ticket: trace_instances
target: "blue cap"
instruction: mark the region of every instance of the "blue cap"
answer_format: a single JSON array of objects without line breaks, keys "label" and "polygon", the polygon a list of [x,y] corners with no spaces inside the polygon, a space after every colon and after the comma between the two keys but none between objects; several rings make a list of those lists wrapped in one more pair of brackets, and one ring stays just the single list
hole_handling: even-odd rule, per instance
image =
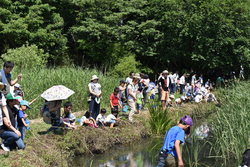
[{"label": "blue cap", "polygon": [[28,109],[31,109],[30,105],[29,107],[29,102],[25,100],[21,100],[23,101],[20,101],[20,105],[23,106],[27,106]]}]

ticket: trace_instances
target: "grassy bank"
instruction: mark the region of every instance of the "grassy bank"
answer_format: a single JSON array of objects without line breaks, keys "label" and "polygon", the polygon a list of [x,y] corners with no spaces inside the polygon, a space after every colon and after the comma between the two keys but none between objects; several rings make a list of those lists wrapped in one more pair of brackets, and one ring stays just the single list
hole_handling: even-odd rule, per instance
[{"label": "grassy bank", "polygon": [[[73,103],[74,107],[74,111],[80,111],[88,109],[87,99],[88,93],[88,88],[87,86],[90,81],[92,75],[96,74],[100,78],[100,82],[102,86],[103,96],[101,107],[109,107],[109,96],[112,92],[115,86],[118,86],[120,80],[117,78],[105,76],[99,72],[95,70],[84,69],[72,67],[71,68],[67,67],[63,68],[54,68],[50,69],[46,68],[38,69],[27,69],[19,70],[14,67],[13,76],[14,78],[18,72],[23,74],[23,78],[20,83],[25,93],[25,99],[30,101],[40,95],[44,91],[52,86],[57,85],[63,85],[75,91],[75,94],[68,99]],[[39,111],[44,101],[41,97],[32,105],[32,110],[28,111],[30,118],[31,119],[39,117]]]},{"label": "grassy bank", "polygon": [[49,134],[39,135],[38,132],[45,131],[49,126],[43,123],[39,123],[32,126],[32,130],[28,132],[27,141],[26,139],[27,147],[24,151],[15,151],[11,152],[7,155],[0,155],[0,167],[12,167],[21,166],[35,167],[39,166],[44,167],[69,167],[74,156],[86,154],[91,154],[102,153],[106,151],[112,147],[116,145],[122,145],[127,144],[138,141],[143,138],[149,137],[150,133],[149,128],[145,124],[148,120],[148,113],[146,112],[139,116],[145,119],[141,119],[136,115],[136,122],[132,124],[126,121],[122,121],[119,127],[111,129],[106,127],[107,128],[102,128],[80,127],[76,130],[67,131],[61,132],[59,131],[57,135],[53,134]]},{"label": "grassy bank", "polygon": [[222,106],[219,108],[217,110],[215,118],[211,121],[213,128],[213,147],[216,154],[219,160],[224,161],[224,164],[227,164],[231,162],[237,162],[237,164],[240,164],[242,157],[242,153],[248,148],[250,148],[250,123],[249,125],[250,116],[249,111],[250,105],[249,100],[250,102],[250,82],[242,82],[234,85],[229,88],[220,90],[218,94],[222,102]]}]

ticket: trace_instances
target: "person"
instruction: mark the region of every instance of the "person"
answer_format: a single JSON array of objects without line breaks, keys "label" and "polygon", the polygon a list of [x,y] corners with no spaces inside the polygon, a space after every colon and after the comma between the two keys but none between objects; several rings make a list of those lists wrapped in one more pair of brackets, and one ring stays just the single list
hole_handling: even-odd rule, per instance
[{"label": "person", "polygon": [[120,100],[119,93],[120,91],[118,87],[115,87],[113,92],[110,96],[110,98],[109,96],[111,109],[112,110],[120,111],[118,110],[122,108],[121,102],[120,104]]},{"label": "person", "polygon": [[102,108],[99,115],[97,116],[96,121],[97,125],[100,126],[104,126],[105,124],[106,115],[105,117],[106,111],[106,109]]},{"label": "person", "polygon": [[43,117],[43,121],[48,124],[51,124],[52,126],[48,131],[54,130],[55,129],[60,126],[61,126],[61,108],[62,100],[48,101],[45,100],[45,102],[41,109],[41,116]]},{"label": "person", "polygon": [[127,96],[128,102],[128,104],[130,108],[129,117],[129,121],[132,122],[133,122],[133,115],[135,114],[136,110],[136,92],[138,91],[139,87],[138,82],[139,84],[140,79],[140,75],[139,74],[135,74],[133,78],[132,84],[129,84],[127,87],[127,92],[128,98]]},{"label": "person", "polygon": [[170,89],[170,94],[174,94],[175,92],[176,85],[175,80],[175,75],[170,72],[168,76],[170,81],[169,87]]},{"label": "person", "polygon": [[180,145],[185,143],[185,134],[189,134],[190,133],[190,129],[193,124],[193,121],[191,117],[186,115],[187,116],[182,117],[177,125],[169,129],[166,133],[164,138],[164,142],[163,146],[160,151],[159,159],[157,167],[174,167],[178,166],[179,167],[183,167],[184,165],[182,156],[180,148]]},{"label": "person", "polygon": [[246,149],[244,153],[243,154],[242,163],[240,167],[250,167],[250,149]]},{"label": "person", "polygon": [[17,83],[14,85],[14,91],[13,92],[15,97],[18,96],[22,98],[23,101],[24,93],[21,88],[21,85]]},{"label": "person", "polygon": [[127,84],[132,84],[133,79],[134,75],[134,72],[130,72],[129,74],[129,78],[128,76],[125,81],[126,81]]},{"label": "person", "polygon": [[101,89],[101,85],[98,83],[99,79],[96,75],[93,75],[91,80],[89,84],[88,83],[89,97],[90,95],[89,102],[89,112],[91,113],[91,117],[94,119],[96,119],[97,115],[99,114],[100,108],[100,101],[102,93]]},{"label": "person", "polygon": [[127,100],[125,96],[125,92],[127,85],[126,86],[126,81],[125,80],[121,80],[120,82],[119,89],[120,93],[119,91],[120,100],[122,105],[127,102]]},{"label": "person", "polygon": [[225,82],[223,78],[219,76],[218,78],[217,76],[216,82],[216,86],[217,88],[221,87],[225,85]]},{"label": "person", "polygon": [[150,80],[148,75],[146,74],[143,75],[143,80],[142,78],[141,82],[143,86],[142,95],[143,93],[143,106],[144,104],[144,107],[147,102],[147,94],[148,92],[147,91],[149,87]]},{"label": "person", "polygon": [[162,77],[159,79],[161,92],[161,97],[162,107],[164,111],[166,108],[166,103],[169,98],[169,90],[170,80],[168,76],[168,72],[169,71],[165,70],[162,73]]},{"label": "person", "polygon": [[244,74],[244,67],[241,65],[240,67],[239,78],[244,80],[245,79]]},{"label": "person", "polygon": [[28,116],[29,115],[25,114],[25,112],[27,109],[31,109],[30,105],[29,107],[29,102],[25,100],[21,100],[23,101],[20,101],[20,108],[17,115],[17,120],[18,126],[17,126],[19,131],[21,132],[21,139],[24,140],[26,131],[26,127],[30,127],[29,126],[25,121],[25,120]]},{"label": "person", "polygon": [[6,96],[7,101],[7,105],[8,115],[9,115],[11,124],[10,125],[6,124],[5,120],[8,119],[4,116],[6,115],[3,113],[3,117],[4,123],[0,128],[0,137],[4,140],[0,147],[2,147],[4,151],[10,151],[11,147],[12,148],[24,149],[25,147],[23,140],[21,138],[21,133],[15,128],[16,126],[16,120],[15,118],[18,111],[15,107],[15,105],[19,103],[18,98],[19,97],[13,97],[9,92]]},{"label": "person", "polygon": [[117,121],[121,120],[120,119],[119,117],[118,119],[118,112],[113,110],[112,112],[111,110],[111,114],[108,115],[105,120],[105,124],[109,125],[110,128],[113,128],[116,124],[117,126]]},{"label": "person", "polygon": [[196,77],[196,73],[195,72],[191,78],[191,85],[193,88],[193,90],[197,81]]},{"label": "person", "polygon": [[80,121],[80,125],[82,126],[86,125],[84,126],[88,126],[96,128],[99,126],[96,124],[95,118],[94,120],[91,116],[91,114],[88,110],[81,119]]},{"label": "person", "polygon": [[202,73],[199,77],[198,82],[199,82],[202,87],[204,83],[203,79],[203,75]]},{"label": "person", "polygon": [[180,94],[183,95],[185,91],[186,79],[186,74],[184,73],[180,78],[179,85],[180,83]]},{"label": "person", "polygon": [[137,113],[139,114],[141,112],[143,103],[143,97],[144,99],[142,92],[138,90],[136,94],[136,105]]},{"label": "person", "polygon": [[63,114],[62,118],[63,122],[64,125],[69,128],[75,129],[77,128],[75,124],[75,120],[76,118],[74,114],[73,115],[72,110],[73,106],[71,102],[66,102],[65,104],[64,102]]},{"label": "person", "polygon": [[12,86],[16,84],[16,83],[22,79],[22,74],[18,74],[17,78],[13,80],[12,79],[11,71],[12,71],[14,67],[14,63],[9,61],[6,61],[3,66],[3,69],[1,70],[0,77],[0,82],[2,82],[5,86],[6,84],[6,90],[3,91],[4,95],[8,95],[6,94],[10,93],[10,86]]},{"label": "person", "polygon": [[5,121],[5,123],[9,125],[10,127],[11,123],[9,118],[8,109],[7,111],[7,106],[6,99],[4,95],[3,90],[5,90],[5,86],[4,84],[0,82],[0,129],[3,124],[3,119],[2,114],[4,113],[6,118]]}]

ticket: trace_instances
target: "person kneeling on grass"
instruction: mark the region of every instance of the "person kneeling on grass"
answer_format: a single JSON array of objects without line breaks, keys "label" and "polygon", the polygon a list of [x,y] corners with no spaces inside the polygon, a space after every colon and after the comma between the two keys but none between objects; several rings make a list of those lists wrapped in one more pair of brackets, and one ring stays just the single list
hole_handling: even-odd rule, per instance
[{"label": "person kneeling on grass", "polygon": [[101,108],[100,114],[97,116],[96,121],[97,125],[100,126],[105,126],[105,122],[106,116],[105,117],[106,111],[107,110],[103,108],[102,110]]},{"label": "person kneeling on grass", "polygon": [[192,118],[189,116],[185,116],[181,118],[177,126],[175,126],[171,128],[166,132],[164,140],[164,144],[160,151],[159,160],[157,167],[174,167],[178,166],[179,167],[183,167],[184,165],[181,152],[180,147],[181,144],[185,143],[185,134],[189,134],[190,132],[190,128],[193,124]]},{"label": "person kneeling on grass", "polygon": [[81,119],[80,124],[82,126],[88,126],[96,128],[98,127],[96,123],[95,119],[92,118],[90,113],[88,110]]},{"label": "person kneeling on grass", "polygon": [[63,115],[62,119],[63,121],[63,125],[67,127],[68,128],[76,129],[77,128],[75,124],[75,119],[76,119],[75,115],[71,112],[72,108],[73,107],[71,102],[66,102],[65,104],[64,102]]},{"label": "person kneeling on grass", "polygon": [[110,128],[112,128],[117,125],[117,121],[121,120],[120,119],[119,117],[118,119],[118,111],[113,110],[112,109],[111,114],[109,114],[105,120],[105,122],[108,126],[109,125]]}]

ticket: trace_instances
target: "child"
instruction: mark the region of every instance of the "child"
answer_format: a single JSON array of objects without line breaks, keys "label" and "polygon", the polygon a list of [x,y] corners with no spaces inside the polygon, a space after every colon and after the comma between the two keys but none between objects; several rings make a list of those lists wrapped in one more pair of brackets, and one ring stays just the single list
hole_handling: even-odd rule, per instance
[{"label": "child", "polygon": [[24,93],[21,89],[21,85],[17,83],[14,85],[14,95],[15,97],[19,96],[22,97],[23,100],[24,94]]},{"label": "child", "polygon": [[114,91],[110,96],[110,102],[111,110],[118,111],[119,111],[119,108],[123,108],[122,107],[120,103],[120,99],[119,94],[120,91],[118,87],[117,86],[114,90]]},{"label": "child", "polygon": [[97,125],[100,126],[104,126],[105,124],[106,115],[105,117],[106,111],[106,109],[102,108],[104,109],[101,109],[100,114],[97,116],[96,121]]},{"label": "child", "polygon": [[72,103],[70,102],[66,102],[65,104],[64,102],[63,114],[63,118],[62,116],[63,123],[65,126],[69,128],[76,129],[75,121],[76,117],[75,118],[74,114],[71,113],[72,107]]},{"label": "child", "polygon": [[137,113],[139,114],[141,112],[142,108],[143,100],[142,102],[143,96],[143,95],[141,91],[137,91],[136,98],[136,103]]},{"label": "child", "polygon": [[89,111],[87,111],[81,119],[80,125],[82,126],[86,125],[84,126],[88,126],[96,128],[98,127],[95,120],[91,117],[91,115]]},{"label": "child", "polygon": [[23,101],[20,101],[20,110],[18,112],[17,116],[18,130],[20,131],[21,135],[21,139],[24,140],[26,131],[27,128],[25,128],[30,126],[25,122],[25,118],[26,119],[28,115],[24,113],[27,109],[31,109],[30,105],[29,107],[29,102],[25,100],[21,100]]},{"label": "child", "polygon": [[105,120],[105,123],[109,125],[111,129],[112,128],[115,127],[113,126],[117,124],[117,120],[118,121],[121,119],[117,118],[118,114],[118,111],[116,111],[112,110],[111,113],[112,114],[109,114]]},{"label": "child", "polygon": [[164,140],[164,144],[162,148],[161,148],[159,160],[157,167],[162,167],[166,166],[168,167],[172,166],[176,166],[183,167],[184,166],[181,152],[180,147],[181,144],[185,142],[185,134],[191,133],[190,132],[190,128],[193,124],[192,118],[188,116],[185,116],[181,118],[177,126],[175,126],[170,129],[166,132]]}]

